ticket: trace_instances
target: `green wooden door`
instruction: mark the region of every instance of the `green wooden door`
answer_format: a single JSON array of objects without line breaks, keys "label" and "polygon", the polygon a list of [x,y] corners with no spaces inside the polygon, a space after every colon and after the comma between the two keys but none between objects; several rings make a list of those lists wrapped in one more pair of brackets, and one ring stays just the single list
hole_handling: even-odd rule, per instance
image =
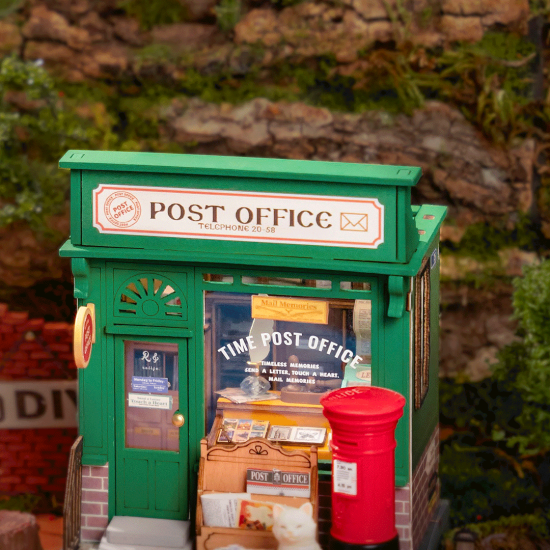
[{"label": "green wooden door", "polygon": [[[149,336],[117,335],[115,339],[115,412],[116,448],[115,452],[116,470],[116,506],[115,515],[122,515],[171,519],[188,519],[188,489],[188,343],[186,339]],[[172,421],[173,415],[179,411],[186,421],[182,427],[175,426]]]}]

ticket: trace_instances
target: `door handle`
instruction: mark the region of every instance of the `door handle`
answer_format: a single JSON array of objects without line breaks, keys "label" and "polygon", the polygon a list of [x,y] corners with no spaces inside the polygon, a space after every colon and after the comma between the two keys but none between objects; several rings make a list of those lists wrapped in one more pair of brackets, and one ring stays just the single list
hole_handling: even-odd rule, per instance
[{"label": "door handle", "polygon": [[185,419],[183,415],[178,411],[176,411],[173,415],[171,419],[172,423],[175,427],[181,428],[184,424],[185,423]]}]

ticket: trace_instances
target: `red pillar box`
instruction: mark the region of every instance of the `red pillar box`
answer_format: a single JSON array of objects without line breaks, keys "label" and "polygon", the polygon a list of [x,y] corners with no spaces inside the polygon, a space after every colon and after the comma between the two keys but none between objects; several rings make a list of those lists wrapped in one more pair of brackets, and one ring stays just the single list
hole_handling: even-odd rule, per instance
[{"label": "red pillar box", "polygon": [[332,511],[331,550],[399,550],[398,536],[395,526],[395,428],[405,406],[405,398],[396,392],[378,387],[359,387],[337,389],[320,400],[332,430],[332,440],[331,444],[333,456],[332,479]]}]

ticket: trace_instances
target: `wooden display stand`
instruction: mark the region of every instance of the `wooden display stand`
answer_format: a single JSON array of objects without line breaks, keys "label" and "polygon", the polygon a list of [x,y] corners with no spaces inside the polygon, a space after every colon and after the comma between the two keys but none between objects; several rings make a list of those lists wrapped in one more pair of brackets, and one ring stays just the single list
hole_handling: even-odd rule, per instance
[{"label": "wooden display stand", "polygon": [[290,452],[283,449],[277,444],[272,444],[261,438],[253,438],[245,443],[234,445],[215,445],[209,448],[205,437],[201,441],[201,454],[199,471],[196,525],[196,550],[213,550],[235,544],[252,549],[277,549],[277,541],[271,531],[258,531],[235,528],[215,527],[204,526],[201,502],[201,494],[222,492],[239,493],[246,492],[246,468],[255,468],[269,470],[275,469],[310,474],[311,491],[310,498],[291,497],[268,495],[252,495],[252,500],[277,503],[288,506],[299,507],[309,501],[313,506],[313,516],[316,523],[318,514],[318,487],[317,448],[312,447],[310,453],[299,451]]}]

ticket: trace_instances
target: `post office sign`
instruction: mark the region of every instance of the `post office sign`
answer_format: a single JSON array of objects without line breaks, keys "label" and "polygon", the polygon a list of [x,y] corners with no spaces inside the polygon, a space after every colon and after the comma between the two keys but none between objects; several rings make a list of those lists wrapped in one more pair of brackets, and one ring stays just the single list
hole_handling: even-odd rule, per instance
[{"label": "post office sign", "polygon": [[377,249],[384,241],[384,206],[375,198],[327,196],[202,189],[134,186],[102,183],[93,192],[93,226],[101,233],[181,238],[204,239],[343,247],[351,247]]}]

